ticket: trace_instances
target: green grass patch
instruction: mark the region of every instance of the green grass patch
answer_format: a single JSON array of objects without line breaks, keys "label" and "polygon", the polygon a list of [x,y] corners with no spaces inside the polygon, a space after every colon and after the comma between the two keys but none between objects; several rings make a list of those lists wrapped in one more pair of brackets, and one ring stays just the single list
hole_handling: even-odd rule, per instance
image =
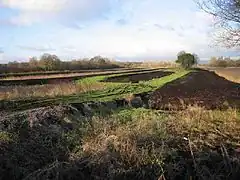
[{"label": "green grass patch", "polygon": [[[180,70],[175,70],[175,73],[161,78],[153,79],[149,81],[142,81],[138,83],[134,83],[128,82],[129,83],[108,82],[104,82],[104,80],[110,77],[119,76],[123,74],[118,74],[99,76],[89,77],[76,81],[77,84],[87,87],[99,84],[99,88],[103,86],[105,87],[102,89],[84,92],[85,93],[76,94],[65,96],[61,96],[49,98],[35,98],[22,100],[10,101],[5,101],[0,104],[5,104],[3,109],[7,109],[20,110],[39,107],[64,103],[77,103],[91,101],[111,101],[111,100],[124,98],[132,94],[136,94],[153,91],[172,81],[173,81],[186,75],[192,71]],[[132,73],[126,73],[131,75]]]},{"label": "green grass patch", "polygon": [[172,81],[182,77],[188,74],[191,71],[182,70],[178,70],[173,74],[160,78],[155,79],[148,81],[142,81],[138,83],[124,83],[106,82],[102,82],[107,78],[112,77],[115,75],[106,76],[92,77],[83,79],[77,82],[80,83],[103,83],[106,88],[103,90],[99,90],[85,93],[80,95],[79,98],[83,100],[84,101],[91,101],[89,100],[98,101],[108,101],[110,100],[123,98],[131,94],[135,94],[154,91],[155,90],[168,83]]},{"label": "green grass patch", "polygon": [[13,141],[11,134],[5,131],[1,131],[3,132],[0,132],[0,142],[8,143]]},{"label": "green grass patch", "polygon": [[150,117],[152,118],[159,119],[161,116],[162,118],[167,115],[163,114],[160,114],[158,111],[154,110],[147,109],[143,108],[125,108],[123,109],[119,109],[119,110],[114,112],[112,116],[112,117],[116,119],[123,124],[130,122],[138,121],[139,119],[144,118]]}]

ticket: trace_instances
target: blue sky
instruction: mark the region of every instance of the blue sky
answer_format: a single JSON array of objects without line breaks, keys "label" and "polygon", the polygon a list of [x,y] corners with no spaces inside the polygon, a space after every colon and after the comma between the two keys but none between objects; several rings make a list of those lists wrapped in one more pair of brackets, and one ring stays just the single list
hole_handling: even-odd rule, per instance
[{"label": "blue sky", "polygon": [[0,63],[16,60],[24,61],[33,56],[39,56],[44,53],[52,53],[57,55],[63,59],[82,58],[100,55],[121,60],[169,60],[174,59],[177,53],[182,50],[196,53],[203,59],[213,56],[238,56],[237,51],[222,48],[212,47],[212,40],[211,35],[213,31],[212,25],[214,21],[212,17],[198,10],[193,0],[183,0],[179,1],[173,0],[164,1],[156,0],[40,0],[0,0]]}]

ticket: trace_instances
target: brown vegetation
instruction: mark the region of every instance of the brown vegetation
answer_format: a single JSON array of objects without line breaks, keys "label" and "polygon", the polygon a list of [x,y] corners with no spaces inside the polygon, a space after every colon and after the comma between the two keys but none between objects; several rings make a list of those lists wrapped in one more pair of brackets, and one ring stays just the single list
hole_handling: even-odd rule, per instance
[{"label": "brown vegetation", "polygon": [[[111,121],[103,119],[95,119],[91,128],[86,137],[83,137],[83,151],[94,159],[95,163],[102,164],[102,169],[100,166],[100,171],[105,172],[110,178],[115,175],[119,178],[132,179],[154,179],[158,177],[169,179],[189,179],[199,177],[202,179],[216,179],[228,176],[229,179],[236,178],[239,172],[235,163],[239,163],[239,159],[234,162],[234,158],[237,154],[238,148],[240,147],[239,140],[239,132],[240,128],[238,118],[236,111],[232,110],[225,112],[217,112],[207,111],[201,108],[195,107],[190,107],[187,110],[164,118],[153,113],[142,113],[132,116],[132,121],[125,124],[121,124],[115,119]],[[124,169],[123,167],[132,167],[131,170]],[[106,169],[103,167],[112,167],[113,168]],[[119,174],[113,174],[117,171]],[[231,166],[230,170],[227,166]],[[223,163],[226,159],[226,164]]]},{"label": "brown vegetation", "polygon": [[240,139],[239,133],[240,129],[240,120],[236,110],[230,109],[224,112],[218,111],[210,111],[197,107],[189,107],[184,111],[171,114],[160,114],[155,111],[150,111],[142,109],[132,110],[124,110],[114,114],[103,117],[97,116],[88,119],[80,118],[78,111],[74,110],[67,106],[63,107],[50,107],[27,111],[25,114],[15,114],[14,116],[6,117],[0,121],[1,125],[0,142],[0,179],[36,179],[136,179],[140,180],[149,179],[192,179],[199,178],[204,180],[211,179],[237,179],[240,174],[240,161],[239,157]]},{"label": "brown vegetation", "polygon": [[225,58],[221,57],[217,58],[216,57],[212,57],[210,60],[209,65],[212,67],[240,67],[240,59],[236,60],[234,60],[230,58]]},{"label": "brown vegetation", "polygon": [[10,62],[7,64],[0,64],[0,73],[19,73],[26,72],[47,71],[51,71],[74,70],[95,69],[106,69],[119,68],[120,66],[116,63],[106,58],[99,56],[94,57],[90,59],[83,59],[68,61],[62,61],[55,55],[48,54],[44,54],[38,59],[35,57],[29,59],[29,62],[20,63],[16,61],[12,62]]},{"label": "brown vegetation", "polygon": [[231,81],[240,83],[240,67],[238,68],[208,68],[208,69],[213,71],[220,76],[221,76]]},{"label": "brown vegetation", "polygon": [[1,79],[0,80],[0,86],[4,86],[21,85],[32,85],[51,84],[56,84],[63,83],[72,82],[75,80],[81,79],[83,78],[97,76],[104,75],[119,74],[130,73],[135,72],[133,73],[142,72],[152,71],[156,69],[125,69],[121,70],[121,69],[117,71],[110,71],[112,70],[106,71],[97,72],[79,73],[60,74],[50,75],[26,76],[8,77]]},{"label": "brown vegetation", "polygon": [[168,61],[145,61],[141,63],[137,66],[139,67],[146,68],[174,68],[178,67],[178,64],[174,62]]},{"label": "brown vegetation", "polygon": [[111,70],[113,69],[105,70],[92,71],[82,72],[76,72],[70,73],[72,72],[67,73],[63,73],[63,74],[60,72],[56,74],[49,74],[33,75],[29,75],[17,76],[13,75],[1,78],[0,79],[3,82],[9,80],[9,81],[14,80],[26,80],[43,79],[54,79],[67,78],[82,77],[93,76],[102,75],[117,74],[131,72],[141,72],[155,70],[153,69],[125,69],[121,68],[123,69],[119,69]]},{"label": "brown vegetation", "polygon": [[82,73],[91,73],[98,72],[113,71],[130,70],[132,70],[129,68],[116,68],[112,69],[99,69],[83,70],[71,70],[55,71],[42,71],[30,72],[26,72],[14,73],[0,74],[0,78],[2,79],[9,78],[17,77],[34,76],[42,76],[57,75],[61,74],[60,75]]},{"label": "brown vegetation", "polygon": [[29,86],[6,86],[0,87],[0,100],[22,99],[27,98],[50,97],[65,96],[70,95],[87,92],[89,91],[103,89],[104,87],[102,84],[98,83],[91,84],[85,83],[77,84],[69,82],[70,83],[52,84],[39,85]]}]

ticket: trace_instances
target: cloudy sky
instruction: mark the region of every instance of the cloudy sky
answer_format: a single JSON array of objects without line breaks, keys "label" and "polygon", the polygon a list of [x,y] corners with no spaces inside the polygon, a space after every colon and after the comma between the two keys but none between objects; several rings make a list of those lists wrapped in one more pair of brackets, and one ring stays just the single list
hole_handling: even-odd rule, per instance
[{"label": "cloudy sky", "polygon": [[166,1],[156,0],[20,0],[0,0],[0,62],[4,62],[16,60],[24,61],[32,56],[39,56],[44,53],[53,53],[64,59],[80,58],[101,55],[121,60],[173,60],[179,51],[184,50],[198,54],[202,58],[206,58],[215,55],[237,56],[236,52],[211,46],[212,42],[211,34],[213,30],[213,18],[203,12],[199,11],[193,0],[170,0]]}]

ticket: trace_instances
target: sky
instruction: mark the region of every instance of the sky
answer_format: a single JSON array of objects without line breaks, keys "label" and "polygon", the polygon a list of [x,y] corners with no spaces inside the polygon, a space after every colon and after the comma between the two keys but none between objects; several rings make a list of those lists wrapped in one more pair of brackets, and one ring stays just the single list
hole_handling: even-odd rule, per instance
[{"label": "sky", "polygon": [[20,0],[0,0],[0,63],[4,63],[15,60],[20,61],[25,61],[34,56],[38,57],[44,53],[57,54],[62,60],[68,60],[78,58],[85,58],[99,55],[124,61],[165,60],[174,60],[178,52],[183,50],[198,54],[202,59],[206,59],[212,56],[239,56],[238,52],[233,50],[213,46],[213,41],[212,36],[214,19],[209,15],[199,10],[193,0],[170,0],[166,1],[158,0]]}]

